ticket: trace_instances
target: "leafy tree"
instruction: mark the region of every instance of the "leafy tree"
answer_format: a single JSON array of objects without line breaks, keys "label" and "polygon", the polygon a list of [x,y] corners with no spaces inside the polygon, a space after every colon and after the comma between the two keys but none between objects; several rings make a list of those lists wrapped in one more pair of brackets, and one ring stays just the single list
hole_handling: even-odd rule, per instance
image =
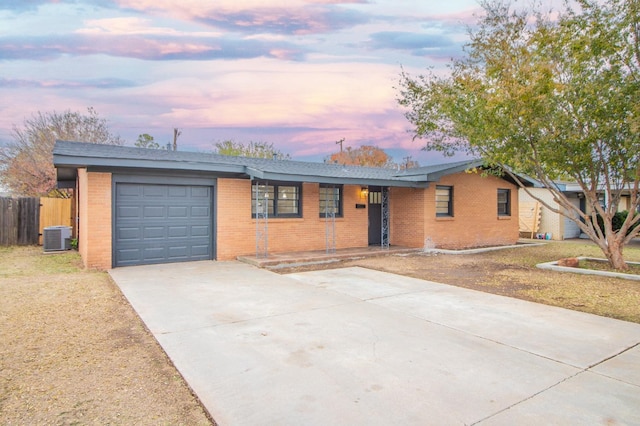
[{"label": "leafy tree", "polygon": [[137,147],[141,148],[156,149],[160,149],[160,145],[156,142],[155,143],[154,137],[150,135],[145,133],[146,134],[140,134],[134,144]]},{"label": "leafy tree", "polygon": [[[385,151],[375,146],[364,145],[356,148],[347,147],[338,152],[332,154],[326,158],[326,162],[348,165],[354,165],[371,167],[397,168],[402,170],[412,168],[419,167],[419,163],[409,157],[405,159],[402,163],[395,163],[392,157],[388,155]],[[344,140],[338,141],[343,142]]]},{"label": "leafy tree", "polygon": [[[621,194],[627,192],[634,210],[639,207],[640,156],[640,2],[636,0],[577,0],[580,9],[573,9],[568,2],[556,16],[536,10],[512,10],[509,5],[498,2],[483,3],[485,13],[472,33],[463,58],[451,62],[449,75],[443,77],[430,73],[415,78],[402,71],[399,102],[409,108],[406,117],[415,127],[415,137],[424,139],[427,149],[452,154],[458,150],[483,158],[490,165],[497,165],[517,179],[512,171],[533,176],[552,192],[561,209],[538,199],[545,207],[574,221],[586,235],[598,245],[614,269],[628,269],[623,257],[623,248],[640,230],[640,214],[629,214],[617,232],[612,223]],[[591,212],[581,212],[554,183],[567,176],[579,183]],[[606,203],[601,205],[597,196],[604,192]],[[596,225],[598,215],[602,217],[603,229]]]},{"label": "leafy tree", "polygon": [[374,146],[364,145],[357,148],[347,147],[339,152],[332,154],[328,157],[328,162],[346,165],[353,165],[373,167],[394,167],[395,165],[392,158],[383,150]]},{"label": "leafy tree", "polygon": [[273,143],[261,142],[250,142],[246,145],[242,143],[229,140],[215,143],[214,152],[221,155],[237,156],[272,159],[275,157],[280,160],[287,160],[291,159],[291,156],[282,152],[274,147]]},{"label": "leafy tree", "polygon": [[52,112],[46,113],[40,112],[25,120],[21,128],[14,126],[12,133],[13,141],[9,142],[0,152],[0,179],[14,194],[29,196],[40,196],[49,195],[66,196],[66,193],[56,190],[56,174],[53,166],[52,153],[56,139],[96,143],[120,145],[124,142],[110,132],[105,119],[100,118],[94,108],[88,108],[87,114],[68,111],[61,113]]}]

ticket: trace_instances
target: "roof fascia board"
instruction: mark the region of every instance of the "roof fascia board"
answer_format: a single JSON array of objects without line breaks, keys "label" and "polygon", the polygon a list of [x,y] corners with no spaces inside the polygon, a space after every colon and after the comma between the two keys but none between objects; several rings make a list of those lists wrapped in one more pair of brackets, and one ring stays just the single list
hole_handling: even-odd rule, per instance
[{"label": "roof fascia board", "polygon": [[470,162],[453,167],[444,169],[437,172],[431,173],[428,176],[429,181],[439,181],[442,177],[453,174],[457,173],[462,172],[469,169],[482,166],[484,163],[480,160],[470,161]]},{"label": "roof fascia board", "polygon": [[328,177],[309,175],[294,175],[279,173],[274,173],[264,172],[264,180],[297,182],[316,183],[339,184],[364,185],[379,186],[401,187],[424,188],[428,187],[428,182],[418,182],[398,180],[375,179],[367,178]]},{"label": "roof fascia board", "polygon": [[248,177],[252,180],[257,179],[264,179],[264,172],[261,170],[249,166],[245,166],[245,173],[250,176]]},{"label": "roof fascia board", "polygon": [[82,157],[54,154],[54,165],[57,167],[104,167],[145,169],[146,168],[172,170],[201,171],[214,172],[237,173],[244,174],[246,166],[214,163],[178,162],[170,160],[150,160],[132,159],[110,158],[88,157]]}]

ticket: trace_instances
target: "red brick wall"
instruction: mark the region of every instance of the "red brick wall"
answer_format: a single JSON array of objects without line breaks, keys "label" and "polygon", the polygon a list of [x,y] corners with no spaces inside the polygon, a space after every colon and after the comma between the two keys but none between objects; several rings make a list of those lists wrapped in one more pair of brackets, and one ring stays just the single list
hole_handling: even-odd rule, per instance
[{"label": "red brick wall", "polygon": [[[255,254],[256,246],[256,222],[251,217],[251,181],[238,179],[218,179],[217,192],[217,260],[233,260],[239,255]],[[268,253],[292,251],[321,250],[326,249],[325,230],[325,220],[319,217],[319,204],[318,199],[319,183],[304,183],[302,189],[302,218],[269,218],[268,223]],[[336,248],[365,247],[368,243],[368,224],[367,209],[355,209],[355,203],[367,203],[361,198],[359,186],[345,185],[343,189],[343,218],[336,218]]]},{"label": "red brick wall", "polygon": [[85,267],[92,269],[109,269],[112,265],[112,234],[111,177],[111,173],[87,173],[85,169],[78,169],[79,187],[79,250]]},{"label": "red brick wall", "polygon": [[[442,178],[438,184],[454,186],[454,218],[435,218],[435,183],[426,189],[392,188],[390,194],[390,244],[412,247],[423,247],[426,239],[439,248],[463,248],[516,243],[518,236],[518,199],[516,187],[499,178],[485,177],[475,174],[460,173]],[[79,172],[79,249],[86,268],[110,269],[112,260],[111,173],[88,173],[82,168]],[[251,181],[242,179],[218,179],[216,195],[217,216],[216,231],[217,260],[233,260],[239,255],[255,254],[256,221],[251,218]],[[268,219],[268,253],[325,249],[325,220],[319,217],[318,184],[306,183],[302,187],[303,218]],[[368,209],[355,209],[355,203],[367,204],[360,194],[360,186],[345,185],[343,192],[343,218],[336,218],[336,248],[363,247],[368,246]],[[511,217],[497,217],[497,188],[511,189]]]},{"label": "red brick wall", "polygon": [[[436,185],[453,186],[453,218],[446,218],[436,217],[435,208],[435,195],[436,183],[432,184],[425,191],[424,202],[425,210],[425,225],[424,238],[429,239],[437,248],[458,249],[496,245],[515,244],[519,238],[518,225],[518,194],[517,187],[502,179],[492,176],[483,177],[477,173],[467,173],[464,172],[443,177]],[[497,213],[497,190],[499,189],[511,189],[511,216],[499,217]]]},{"label": "red brick wall", "polygon": [[425,190],[416,188],[391,188],[389,201],[390,211],[390,244],[394,245],[419,248],[424,246],[425,216]]}]

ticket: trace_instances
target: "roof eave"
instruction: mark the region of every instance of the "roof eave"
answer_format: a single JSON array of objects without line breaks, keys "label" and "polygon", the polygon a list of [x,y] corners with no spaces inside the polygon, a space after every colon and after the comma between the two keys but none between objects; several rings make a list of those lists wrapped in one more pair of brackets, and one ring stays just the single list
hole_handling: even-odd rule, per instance
[{"label": "roof eave", "polygon": [[259,179],[277,181],[303,182],[310,183],[340,184],[355,185],[378,186],[398,187],[425,188],[429,186],[429,182],[423,181],[411,181],[395,179],[380,179],[360,177],[335,177],[312,175],[304,175],[267,172],[263,172],[262,177],[254,176]]},{"label": "roof eave", "polygon": [[222,164],[216,163],[182,162],[177,163],[175,160],[155,160],[135,159],[117,158],[87,157],[73,156],[61,154],[54,154],[53,164],[57,168],[72,168],[97,167],[131,168],[134,169],[154,169],[173,170],[196,171],[246,174],[246,167],[241,165]]},{"label": "roof eave", "polygon": [[483,166],[484,162],[481,160],[473,160],[457,165],[458,166],[443,169],[439,171],[428,174],[428,180],[435,182],[439,181],[442,177],[453,174],[463,172],[470,169]]}]

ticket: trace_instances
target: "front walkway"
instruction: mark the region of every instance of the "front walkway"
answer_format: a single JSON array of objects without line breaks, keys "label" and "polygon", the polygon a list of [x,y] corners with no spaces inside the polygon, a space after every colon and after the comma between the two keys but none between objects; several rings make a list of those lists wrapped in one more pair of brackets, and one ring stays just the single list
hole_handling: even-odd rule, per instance
[{"label": "front walkway", "polygon": [[209,261],[119,268],[109,273],[214,419],[221,425],[441,425],[640,424],[640,324],[632,323],[362,268],[350,268],[281,275],[242,263]]},{"label": "front walkway", "polygon": [[274,269],[298,266],[308,264],[332,263],[337,261],[389,255],[421,252],[422,249],[404,247],[400,246],[392,246],[389,248],[383,248],[379,246],[369,246],[356,248],[338,249],[333,252],[328,252],[324,250],[278,253],[269,253],[267,257],[258,257],[254,255],[244,256],[239,256],[238,260],[261,268]]}]

